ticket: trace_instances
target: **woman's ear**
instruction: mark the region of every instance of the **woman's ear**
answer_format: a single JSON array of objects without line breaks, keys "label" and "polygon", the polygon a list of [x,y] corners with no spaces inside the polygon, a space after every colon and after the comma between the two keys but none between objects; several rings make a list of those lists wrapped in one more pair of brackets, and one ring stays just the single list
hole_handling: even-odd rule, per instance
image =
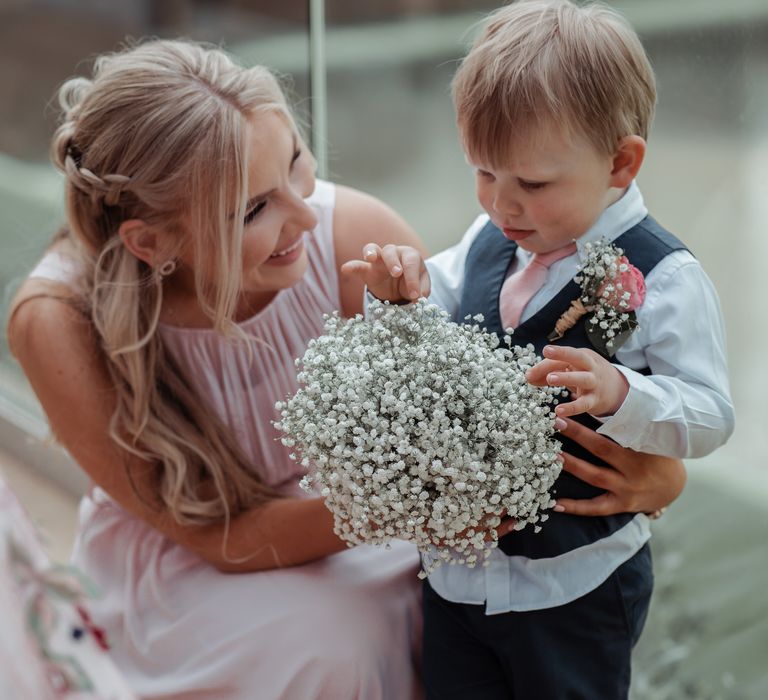
[{"label": "woman's ear", "polygon": [[630,185],[637,175],[642,165],[646,151],[646,142],[641,136],[631,135],[621,139],[613,158],[610,185],[614,187],[624,189]]},{"label": "woman's ear", "polygon": [[157,234],[148,227],[143,220],[135,219],[131,219],[123,222],[118,229],[118,233],[126,249],[136,257],[151,266],[154,266],[158,261],[158,239]]}]

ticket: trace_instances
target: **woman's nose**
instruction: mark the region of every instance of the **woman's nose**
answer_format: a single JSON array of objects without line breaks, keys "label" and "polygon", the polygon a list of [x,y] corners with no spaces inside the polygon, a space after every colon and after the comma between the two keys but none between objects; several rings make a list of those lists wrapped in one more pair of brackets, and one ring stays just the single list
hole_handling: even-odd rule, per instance
[{"label": "woman's nose", "polygon": [[291,221],[295,226],[301,230],[311,230],[315,228],[318,222],[317,217],[313,209],[309,206],[304,198],[297,194],[292,199]]}]

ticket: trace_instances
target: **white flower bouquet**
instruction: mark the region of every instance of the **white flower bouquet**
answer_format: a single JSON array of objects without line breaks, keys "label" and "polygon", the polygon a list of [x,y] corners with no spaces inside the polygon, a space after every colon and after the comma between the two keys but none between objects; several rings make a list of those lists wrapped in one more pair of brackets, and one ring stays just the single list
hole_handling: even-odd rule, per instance
[{"label": "white flower bouquet", "polygon": [[473,565],[485,560],[497,541],[495,528],[505,514],[515,519],[518,530],[528,524],[537,527],[548,516],[543,511],[553,505],[549,492],[560,471],[559,444],[554,438],[554,416],[550,405],[560,389],[530,386],[524,372],[538,361],[532,347],[508,349],[478,326],[452,323],[445,312],[423,300],[406,307],[373,302],[366,321],[361,315],[345,321],[336,314],[326,317],[325,334],[311,342],[303,358],[297,361],[300,388],[294,396],[276,405],[281,415],[276,425],[286,436],[282,442],[296,451],[290,456],[308,469],[301,486],[322,495],[334,516],[336,534],[351,544],[385,544],[394,538],[414,542],[422,552],[429,552],[425,568],[429,571],[444,561]]}]

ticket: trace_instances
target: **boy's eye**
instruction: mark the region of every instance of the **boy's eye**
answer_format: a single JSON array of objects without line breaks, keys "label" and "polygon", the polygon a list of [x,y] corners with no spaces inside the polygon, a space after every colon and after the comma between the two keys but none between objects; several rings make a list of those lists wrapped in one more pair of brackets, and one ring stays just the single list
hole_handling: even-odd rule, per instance
[{"label": "boy's eye", "polygon": [[531,191],[537,190],[541,189],[548,184],[545,182],[539,182],[520,180],[519,182],[521,187],[526,190]]},{"label": "boy's eye", "polygon": [[485,180],[493,180],[494,176],[490,173],[486,171],[478,169],[476,172],[477,176]]},{"label": "boy's eye", "polygon": [[267,202],[265,200],[255,205],[245,216],[243,222],[246,226],[253,221],[264,208]]}]

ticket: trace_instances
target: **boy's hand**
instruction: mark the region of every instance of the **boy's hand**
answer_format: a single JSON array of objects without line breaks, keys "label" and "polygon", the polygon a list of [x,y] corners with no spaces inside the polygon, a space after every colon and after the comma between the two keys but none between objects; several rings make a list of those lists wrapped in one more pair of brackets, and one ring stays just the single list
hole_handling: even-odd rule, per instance
[{"label": "boy's hand", "polygon": [[544,359],[526,372],[526,378],[532,384],[538,386],[562,386],[568,388],[575,400],[560,404],[555,408],[556,415],[562,418],[583,413],[589,413],[596,416],[609,416],[615,414],[624,402],[629,390],[629,385],[624,375],[611,363],[591,349],[551,345],[545,347],[543,351]]},{"label": "boy's hand", "polygon": [[341,268],[342,273],[358,276],[366,285],[369,291],[377,298],[395,303],[413,301],[419,298],[428,296],[431,288],[429,275],[421,255],[415,248],[408,246],[387,245],[382,248],[373,242],[363,247],[363,260],[351,260],[343,264]]}]

